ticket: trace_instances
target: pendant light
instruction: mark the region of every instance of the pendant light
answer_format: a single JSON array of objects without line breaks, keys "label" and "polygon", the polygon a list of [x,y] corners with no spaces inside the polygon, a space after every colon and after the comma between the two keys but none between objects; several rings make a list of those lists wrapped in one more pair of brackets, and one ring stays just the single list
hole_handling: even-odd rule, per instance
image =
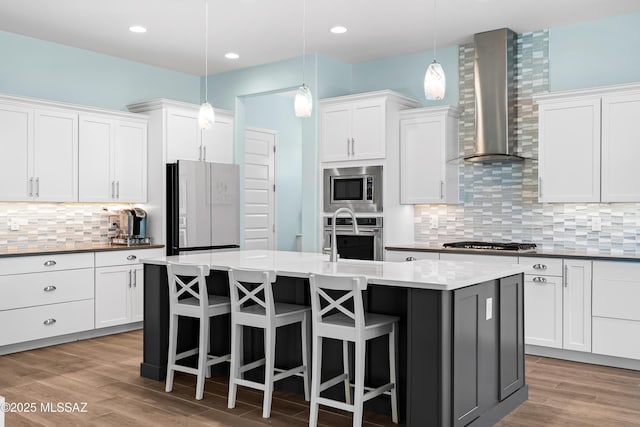
[{"label": "pendant light", "polygon": [[205,0],[205,102],[200,107],[198,115],[198,121],[200,129],[209,129],[215,124],[215,114],[212,105],[208,101],[208,0]]},{"label": "pendant light", "polygon": [[444,71],[440,63],[437,62],[435,58],[436,54],[436,0],[434,0],[433,5],[433,50],[434,58],[433,62],[429,65],[425,74],[424,83],[424,89],[426,100],[441,100],[445,97],[446,79]]},{"label": "pendant light", "polygon": [[294,110],[297,117],[307,118],[311,116],[312,108],[312,95],[310,89],[304,82],[306,47],[306,0],[303,1],[302,43],[302,76],[303,84],[298,88],[294,102]]}]

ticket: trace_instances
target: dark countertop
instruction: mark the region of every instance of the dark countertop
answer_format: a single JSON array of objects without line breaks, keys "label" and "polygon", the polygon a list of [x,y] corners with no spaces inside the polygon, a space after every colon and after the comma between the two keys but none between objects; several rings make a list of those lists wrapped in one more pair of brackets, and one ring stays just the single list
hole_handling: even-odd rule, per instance
[{"label": "dark countertop", "polygon": [[565,258],[576,259],[587,259],[613,261],[640,261],[640,254],[623,254],[600,252],[592,252],[575,250],[561,249],[556,250],[540,249],[529,251],[487,250],[452,248],[445,248],[441,245],[437,245],[421,243],[415,243],[403,245],[385,246],[385,250],[400,251],[444,252],[451,253],[487,255],[499,255],[508,256],[531,257]]},{"label": "dark countertop", "polygon": [[158,248],[164,248],[164,245],[158,244],[125,246],[127,245],[112,245],[108,243],[99,243],[95,244],[74,244],[55,246],[49,246],[15,249],[9,249],[0,247],[0,257],[30,256],[37,255],[46,255],[71,253],[92,252],[131,250]]}]

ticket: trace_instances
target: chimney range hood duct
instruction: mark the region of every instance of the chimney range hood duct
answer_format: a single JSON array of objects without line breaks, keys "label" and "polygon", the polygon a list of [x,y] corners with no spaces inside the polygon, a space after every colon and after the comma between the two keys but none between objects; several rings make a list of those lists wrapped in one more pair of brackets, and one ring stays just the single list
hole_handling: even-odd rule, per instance
[{"label": "chimney range hood duct", "polygon": [[504,28],[497,30],[485,32],[474,35],[475,48],[474,67],[474,81],[476,105],[475,111],[476,117],[476,138],[475,153],[464,157],[465,161],[480,162],[513,161],[523,161],[523,157],[515,155],[516,115],[515,102],[516,98],[515,75],[516,35],[512,30]]}]

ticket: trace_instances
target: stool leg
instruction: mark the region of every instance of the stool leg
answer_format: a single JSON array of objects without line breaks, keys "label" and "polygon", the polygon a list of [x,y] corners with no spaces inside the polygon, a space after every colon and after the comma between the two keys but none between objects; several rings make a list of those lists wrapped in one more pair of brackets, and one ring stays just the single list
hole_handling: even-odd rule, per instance
[{"label": "stool leg", "polygon": [[305,400],[308,401],[310,400],[310,390],[309,377],[310,373],[309,352],[309,348],[308,329],[309,325],[308,312],[304,316],[301,325],[301,334],[302,364],[304,365],[303,378]]},{"label": "stool leg", "polygon": [[275,361],[275,350],[276,328],[270,325],[264,329],[265,364],[265,376],[263,406],[263,418],[269,418],[270,416],[272,397],[274,382],[273,384]]},{"label": "stool leg", "polygon": [[359,427],[362,425],[363,407],[365,364],[365,352],[366,342],[357,338],[355,345],[355,377],[354,400],[353,427]]},{"label": "stool leg", "polygon": [[[211,340],[210,334],[208,334],[207,339],[207,355],[209,355],[210,354]],[[211,378],[211,365],[207,365],[206,368],[206,378]],[[209,332],[210,330],[210,322],[211,318],[210,317],[208,321],[209,327]],[[209,358],[205,358],[206,361]]]},{"label": "stool leg", "polygon": [[174,375],[175,371],[173,367],[175,365],[176,361],[177,333],[178,335],[178,316],[171,314],[169,321],[169,332],[168,355],[167,372],[166,377],[165,392],[171,392],[173,387]]},{"label": "stool leg", "polygon": [[231,353],[229,385],[228,408],[235,408],[237,389],[236,379],[240,377],[240,368],[242,365],[242,354],[243,350],[242,341],[242,325],[232,323],[231,332]]},{"label": "stool leg", "polygon": [[397,393],[398,386],[396,373],[397,369],[396,359],[397,351],[397,323],[393,323],[391,332],[389,335],[389,353],[390,375],[390,380],[393,384],[393,388],[391,390],[391,401],[392,421],[397,424],[398,422]]},{"label": "stool leg", "polygon": [[348,404],[352,404],[350,384],[349,369],[349,355],[348,350],[349,342],[345,340],[343,342],[343,363],[344,373],[346,374],[346,378],[344,382],[345,392],[345,402]]},{"label": "stool leg", "polygon": [[197,376],[196,393],[196,400],[200,400],[203,398],[205,377],[206,371],[207,351],[209,336],[209,317],[205,317],[200,319],[199,349],[198,358]]},{"label": "stool leg", "polygon": [[321,370],[322,362],[322,336],[314,336],[312,361],[311,386],[311,399],[310,406],[309,427],[317,427],[317,422],[319,406],[317,401],[320,395]]}]

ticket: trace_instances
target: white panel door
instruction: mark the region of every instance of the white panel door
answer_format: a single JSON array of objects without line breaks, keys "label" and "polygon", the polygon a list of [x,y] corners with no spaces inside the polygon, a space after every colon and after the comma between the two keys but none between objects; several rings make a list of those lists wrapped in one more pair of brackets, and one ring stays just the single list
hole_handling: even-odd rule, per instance
[{"label": "white panel door", "polygon": [[57,111],[36,110],[34,117],[34,157],[35,201],[74,202],[78,200],[78,137],[77,114]]},{"label": "white panel door", "polygon": [[113,180],[113,144],[115,127],[114,121],[102,117],[86,115],[79,115],[79,190],[79,202],[101,202],[113,200],[115,195],[115,184]]},{"label": "white panel door", "polygon": [[114,148],[115,161],[116,193],[118,201],[127,202],[146,202],[147,198],[147,127],[146,123],[119,121],[117,125],[115,137],[115,150]]},{"label": "white panel door", "polygon": [[30,200],[30,179],[32,175],[32,163],[30,159],[33,140],[33,114],[32,110],[0,104],[0,159],[2,159],[2,167],[0,167],[0,201],[23,201]]},{"label": "white panel door", "polygon": [[95,269],[95,327],[100,328],[124,324],[129,322],[129,298],[131,283],[132,283],[131,266],[116,266],[114,267],[101,267]]},{"label": "white panel door", "polygon": [[233,163],[234,155],[234,134],[233,117],[226,114],[216,112],[215,119],[215,123],[212,128],[202,131],[203,159],[208,162],[229,163]]},{"label": "white panel door", "polygon": [[169,109],[167,113],[167,163],[173,163],[179,160],[202,160],[201,143],[201,130],[199,129],[196,112],[177,109]]},{"label": "white panel door", "polygon": [[589,98],[584,100],[547,103],[541,103],[539,111],[539,201],[544,202],[600,202],[600,98]]},{"label": "white panel door", "polygon": [[439,117],[424,117],[426,118],[402,120],[401,125],[400,147],[401,153],[401,167],[400,171],[401,179],[400,189],[401,193],[401,203],[408,204],[431,203],[444,203],[445,160],[444,144],[445,138],[445,121]]},{"label": "white panel door", "polygon": [[524,291],[525,311],[525,343],[535,345],[558,348],[562,348],[563,344],[562,334],[563,330],[563,288],[562,277],[525,275]]},{"label": "white panel door", "polygon": [[571,260],[565,259],[564,293],[563,300],[564,311],[563,322],[563,348],[571,350],[590,352],[592,334],[591,330],[592,310],[592,262],[583,260]]},{"label": "white panel door", "polygon": [[602,202],[640,202],[640,170],[637,165],[637,160],[640,156],[640,127],[638,123],[640,116],[640,93],[630,95],[606,96],[602,98]]},{"label": "white panel door", "polygon": [[248,128],[245,130],[244,157],[244,171],[245,197],[244,206],[245,234],[244,249],[275,249],[275,195],[274,160],[275,132]]},{"label": "white panel door", "polygon": [[377,99],[376,101],[358,102],[354,104],[352,112],[352,122],[351,126],[352,132],[351,150],[353,158],[358,159],[368,159],[385,158],[385,145],[386,141],[385,126],[385,102]]},{"label": "white panel door", "polygon": [[323,106],[321,112],[321,143],[322,161],[328,161],[347,160],[352,158],[351,145],[351,109],[350,105],[338,104],[340,105]]}]

